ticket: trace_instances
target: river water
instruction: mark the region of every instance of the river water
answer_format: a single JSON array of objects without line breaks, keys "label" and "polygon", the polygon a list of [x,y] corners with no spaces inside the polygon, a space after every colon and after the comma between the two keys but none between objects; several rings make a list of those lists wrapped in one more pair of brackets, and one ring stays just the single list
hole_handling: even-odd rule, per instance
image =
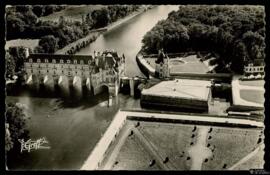
[{"label": "river water", "polygon": [[139,51],[142,45],[141,41],[146,32],[150,30],[159,20],[167,18],[169,12],[173,11],[178,9],[178,6],[171,5],[171,6],[166,5],[162,6],[159,6],[149,10],[116,27],[108,31],[99,37],[95,42],[91,44],[87,47],[82,49],[81,51],[77,52],[78,55],[85,54],[93,53],[95,51],[102,51],[106,49],[113,49],[118,51],[119,55],[124,53],[126,60],[126,75],[129,76],[143,76],[143,75],[137,66],[136,60],[135,59],[136,55]]},{"label": "river water", "polygon": [[[102,94],[97,97],[90,99],[86,102],[81,102],[73,106],[66,105],[63,100],[55,98],[50,98],[32,97],[27,93],[16,96],[7,96],[6,102],[17,102],[25,104],[26,112],[29,117],[27,123],[30,133],[30,138],[34,140],[45,137],[49,143],[50,149],[43,149],[33,150],[28,153],[26,152],[9,157],[8,162],[9,169],[22,169],[39,170],[46,169],[63,170],[79,169],[91,152],[98,141],[106,130],[119,108],[140,108],[139,101],[127,95],[119,94],[119,96],[113,99],[113,105],[110,107],[107,106],[107,94]],[[108,31],[102,35],[93,43],[76,54],[90,54],[94,51],[102,51],[106,49],[114,49],[120,54],[124,54],[126,58],[126,76],[143,76],[137,66],[135,59],[136,54],[140,49],[142,45],[141,41],[144,34],[152,28],[159,20],[167,18],[168,13],[173,10],[177,10],[179,6],[159,6],[140,14],[128,21]]]}]

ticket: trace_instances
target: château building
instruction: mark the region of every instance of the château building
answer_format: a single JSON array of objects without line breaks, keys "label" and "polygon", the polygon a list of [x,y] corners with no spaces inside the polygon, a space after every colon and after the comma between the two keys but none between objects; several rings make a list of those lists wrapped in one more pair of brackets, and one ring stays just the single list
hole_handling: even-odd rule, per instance
[{"label": "ch\u00e2teau building", "polygon": [[250,75],[254,76],[258,76],[258,75],[262,77],[264,77],[265,73],[264,68],[265,64],[263,59],[257,59],[251,62],[247,62],[247,63],[244,67],[244,73],[246,76],[250,76]]},{"label": "ch\u00e2teau building", "polygon": [[84,86],[95,95],[101,92],[104,86],[108,87],[110,95],[117,95],[118,93],[120,78],[124,73],[124,69],[125,63],[124,57],[119,57],[116,51],[105,51],[101,53],[95,51],[93,55],[72,55],[50,54],[30,54],[25,60],[24,67],[25,65],[25,76],[27,84],[36,84],[34,85],[44,84],[52,87],[57,84],[67,86],[65,85],[72,86],[71,85],[80,89]]},{"label": "ch\u00e2teau building", "polygon": [[170,77],[169,63],[169,59],[167,55],[165,55],[162,49],[160,51],[159,49],[158,57],[156,61],[155,62],[156,64],[155,71],[157,75],[157,77],[162,78],[166,78]]}]

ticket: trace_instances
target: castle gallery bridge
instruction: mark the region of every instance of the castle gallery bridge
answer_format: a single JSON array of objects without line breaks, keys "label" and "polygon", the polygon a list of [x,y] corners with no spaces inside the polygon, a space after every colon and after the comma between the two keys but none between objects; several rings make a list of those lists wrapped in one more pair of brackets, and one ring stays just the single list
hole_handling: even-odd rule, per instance
[{"label": "castle gallery bridge", "polygon": [[72,55],[50,54],[28,54],[26,58],[24,63],[25,69],[25,75],[26,85],[37,90],[40,88],[40,85],[44,85],[45,89],[50,91],[54,91],[55,86],[59,86],[61,90],[65,95],[69,95],[71,86],[77,92],[82,92],[83,87],[86,87],[88,91],[95,95],[100,93],[107,87],[108,91],[111,96],[117,96],[121,83],[121,79],[128,80],[130,85],[131,91],[131,95],[135,94],[134,93],[134,78],[130,78],[124,77],[125,71],[125,59],[124,55],[120,57],[115,51],[105,51],[101,53],[99,52],[94,52],[93,55]]}]

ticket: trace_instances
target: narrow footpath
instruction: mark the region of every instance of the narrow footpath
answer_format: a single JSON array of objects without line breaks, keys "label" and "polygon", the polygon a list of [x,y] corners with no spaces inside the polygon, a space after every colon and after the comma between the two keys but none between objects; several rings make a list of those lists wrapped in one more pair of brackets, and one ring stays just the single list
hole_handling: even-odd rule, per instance
[{"label": "narrow footpath", "polygon": [[198,131],[198,136],[195,145],[189,148],[188,152],[191,158],[192,162],[191,166],[191,170],[201,170],[203,161],[208,158],[211,157],[212,153],[210,149],[205,145],[207,145],[207,141],[208,129],[207,127],[200,127]]}]

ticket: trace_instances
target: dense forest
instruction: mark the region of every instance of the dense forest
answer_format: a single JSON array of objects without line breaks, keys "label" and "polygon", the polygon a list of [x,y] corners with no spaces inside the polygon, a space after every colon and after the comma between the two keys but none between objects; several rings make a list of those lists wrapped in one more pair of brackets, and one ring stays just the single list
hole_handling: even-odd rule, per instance
[{"label": "dense forest", "polygon": [[170,53],[193,51],[206,51],[214,53],[219,57],[215,60],[210,63],[219,65],[216,69],[217,72],[226,72],[231,71],[242,74],[243,70],[244,61],[252,61],[265,58],[265,15],[264,8],[260,6],[214,6],[190,5],[184,6],[180,5],[178,11],[171,12],[166,20],[159,21],[143,38],[143,46],[142,51],[148,53],[157,53],[160,48],[163,48],[165,52]]},{"label": "dense forest", "polygon": [[16,6],[8,10],[6,14],[6,27],[7,31],[6,36],[7,40],[22,38],[33,39],[41,39],[39,43],[39,47],[37,48],[37,52],[52,53],[59,49],[63,48],[68,44],[81,38],[87,35],[91,29],[95,29],[99,28],[104,27],[120,18],[125,16],[138,9],[140,7],[137,5],[124,6],[120,5],[114,5],[104,6],[103,8],[95,10],[83,16],[83,22],[71,21],[65,20],[65,17],[61,16],[57,22],[46,21],[42,21],[38,19],[41,16],[47,15],[55,11],[62,9],[64,7],[58,6],[45,5],[41,10],[39,6],[33,5],[35,6]]}]

